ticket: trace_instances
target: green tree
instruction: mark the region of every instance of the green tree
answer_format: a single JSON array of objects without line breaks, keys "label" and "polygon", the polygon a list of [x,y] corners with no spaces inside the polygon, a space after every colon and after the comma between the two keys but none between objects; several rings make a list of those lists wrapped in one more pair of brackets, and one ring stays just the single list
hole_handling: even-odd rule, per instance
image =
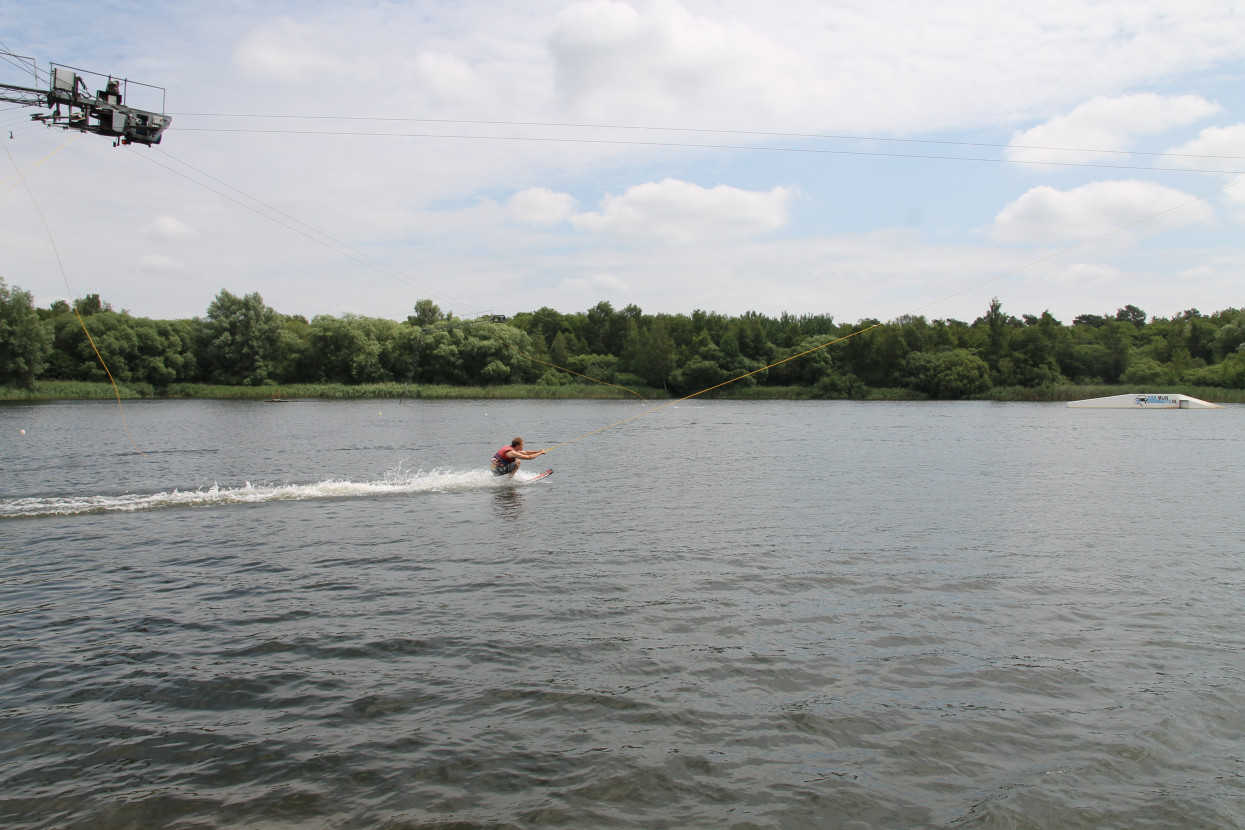
[{"label": "green tree", "polygon": [[348,314],[341,317],[319,315],[312,319],[308,332],[308,347],[303,359],[303,373],[314,382],[349,383],[368,383],[392,380],[392,375],[383,368],[381,361],[382,347],[366,318]]},{"label": "green tree", "polygon": [[1129,366],[1119,379],[1121,383],[1138,388],[1138,392],[1147,387],[1154,388],[1161,384],[1168,384],[1176,380],[1172,371],[1162,366],[1151,357],[1141,354],[1130,359]]},{"label": "green tree", "polygon": [[197,375],[197,360],[193,350],[198,328],[192,320],[167,321],[144,318],[130,318],[134,336],[134,352],[128,359],[133,378],[150,384],[158,389],[175,382],[192,380]]},{"label": "green tree", "polygon": [[834,362],[829,348],[824,345],[836,339],[835,335],[823,335],[808,338],[794,346],[779,350],[774,359],[785,360],[769,370],[769,383],[786,386],[814,386],[833,372]]},{"label": "green tree", "polygon": [[849,372],[841,373],[832,370],[822,377],[812,388],[812,393],[816,398],[825,399],[851,399],[864,397],[867,387],[854,375]]},{"label": "green tree", "polygon": [[1220,363],[1188,372],[1185,377],[1191,383],[1237,389],[1245,389],[1245,353],[1238,352],[1228,357]]},{"label": "green tree", "polygon": [[309,369],[312,363],[310,356],[311,347],[310,342],[311,325],[303,316],[278,314],[281,328],[275,352],[281,356],[281,372],[274,378],[282,383],[307,382],[315,382]]},{"label": "green tree", "polygon": [[1059,366],[1062,373],[1078,384],[1107,382],[1107,378],[1111,376],[1111,357],[1107,349],[1100,344],[1092,342],[1080,342],[1065,349],[1060,355]]},{"label": "green tree", "polygon": [[1213,353],[1216,360],[1221,360],[1241,350],[1245,343],[1245,311],[1237,319],[1222,326],[1215,335],[1213,345]]},{"label": "green tree", "polygon": [[0,384],[32,388],[35,378],[42,372],[48,348],[48,336],[34,307],[31,294],[15,286],[11,290],[0,277]]},{"label": "green tree", "polygon": [[1103,326],[1109,321],[1103,315],[1089,314],[1082,314],[1075,317],[1072,324],[1074,327],[1079,326],[1086,326],[1096,328]]},{"label": "green tree", "polygon": [[1040,388],[1048,387],[1066,380],[1059,371],[1056,357],[1061,341],[1059,324],[1047,311],[1040,317],[1025,315],[1026,325],[1013,331],[1010,337],[1009,350],[1006,355],[998,359],[994,380],[995,385]]},{"label": "green tree", "polygon": [[1006,357],[1009,349],[1012,330],[1020,327],[1020,321],[1002,312],[1000,299],[994,297],[985,316],[976,321],[975,325],[983,323],[987,333],[987,341],[981,353],[992,368],[996,367],[1000,358]]},{"label": "green tree", "polygon": [[546,306],[527,314],[516,315],[515,322],[518,327],[526,332],[535,340],[541,341],[545,350],[550,350],[554,339],[558,333],[567,330],[563,315],[551,308]]},{"label": "green tree", "polygon": [[531,362],[518,352],[529,352],[531,340],[527,335],[508,326],[487,322],[476,322],[464,327],[460,351],[466,383],[487,385],[503,383],[522,377],[530,370]]},{"label": "green tree", "polygon": [[750,310],[742,316],[731,321],[727,333],[737,342],[741,355],[766,365],[774,361],[776,349],[767,336],[762,316]]},{"label": "green tree", "polygon": [[567,368],[579,374],[595,380],[610,383],[615,382],[618,370],[620,359],[612,355],[591,354],[593,355],[578,355],[571,358],[568,364]]},{"label": "green tree", "polygon": [[111,304],[102,301],[99,294],[89,294],[84,297],[74,301],[73,307],[83,318],[97,313],[110,312],[113,310]]},{"label": "green tree", "polygon": [[568,343],[568,338],[564,332],[558,331],[553,337],[549,350],[550,358],[550,362],[560,367],[565,367],[569,361],[570,353]]},{"label": "green tree", "polygon": [[279,315],[266,305],[258,291],[239,298],[223,288],[208,307],[203,333],[204,342],[201,347],[201,361],[208,377],[214,382],[228,384],[259,385],[277,378],[280,368],[283,325]]},{"label": "green tree", "polygon": [[1103,378],[1106,383],[1118,383],[1121,376],[1127,369],[1136,329],[1130,323],[1122,321],[1116,321],[1107,324],[1098,330],[1101,342],[1107,352],[1108,362]]},{"label": "green tree", "polygon": [[407,322],[419,326],[429,326],[444,318],[442,312],[437,305],[428,299],[420,299],[415,304],[414,308],[415,314],[407,317]]},{"label": "green tree", "polygon": [[480,371],[479,375],[480,381],[486,385],[504,384],[510,379],[510,367],[500,360],[492,360]]},{"label": "green tree", "polygon": [[1195,309],[1185,313],[1185,317],[1178,325],[1178,329],[1182,338],[1184,346],[1195,359],[1200,359],[1209,363],[1215,359],[1215,347],[1219,328],[1211,319],[1200,315]]},{"label": "green tree", "polygon": [[542,370],[524,355],[534,352],[533,339],[526,333],[510,325],[479,321],[415,330],[417,337],[409,342],[401,331],[393,346],[396,367],[395,376],[404,379],[409,378],[418,382],[450,385],[511,383],[539,378]]},{"label": "green tree", "polygon": [[1118,309],[1115,317],[1116,321],[1132,323],[1135,327],[1140,328],[1146,324],[1147,317],[1146,312],[1134,305],[1128,304],[1125,307]]},{"label": "green tree", "polygon": [[836,346],[835,356],[838,367],[856,377],[866,385],[875,383],[875,378],[879,373],[878,361],[874,346],[877,331],[874,327],[881,321],[873,319],[863,319],[850,327],[849,332],[843,333],[846,337],[841,344]]},{"label": "green tree", "polygon": [[467,383],[459,348],[463,340],[461,329],[440,328],[442,329],[425,330],[421,340],[415,376],[420,383],[459,385]]},{"label": "green tree", "polygon": [[984,392],[991,388],[989,368],[985,361],[965,349],[956,349],[944,352],[930,353],[912,352],[904,358],[903,374],[908,385],[937,399],[957,399]]},{"label": "green tree", "polygon": [[42,321],[46,322],[72,310],[68,302],[62,299],[59,299],[52,302],[47,309],[41,308],[36,309],[39,316]]},{"label": "green tree", "polygon": [[[736,388],[756,386],[760,380],[765,380],[764,364],[746,358],[741,354],[737,342],[726,331],[726,325],[718,326],[706,326],[696,336],[691,346],[689,360],[670,374],[670,383],[680,394],[692,394],[702,391],[707,391],[728,381]],[[710,334],[710,327],[716,328],[722,332],[722,346],[716,345]]]},{"label": "green tree", "polygon": [[638,376],[647,385],[654,388],[664,388],[676,365],[676,346],[670,335],[666,315],[657,315],[647,327],[642,327],[634,320],[629,320],[619,367],[622,371]]},{"label": "green tree", "polygon": [[90,381],[105,381],[111,378],[119,382],[142,381],[133,373],[131,364],[137,363],[139,345],[134,318],[108,310],[94,312],[79,319],[76,314],[65,314],[53,321],[54,347],[47,374],[52,377]]},{"label": "green tree", "polygon": [[697,356],[689,360],[681,367],[673,372],[670,377],[670,383],[679,394],[686,395],[709,389],[715,387],[728,379],[728,375],[715,360]]},{"label": "green tree", "polygon": [[608,301],[601,301],[584,315],[577,334],[589,352],[599,354],[611,354],[615,329],[625,331],[625,322],[617,313]]}]

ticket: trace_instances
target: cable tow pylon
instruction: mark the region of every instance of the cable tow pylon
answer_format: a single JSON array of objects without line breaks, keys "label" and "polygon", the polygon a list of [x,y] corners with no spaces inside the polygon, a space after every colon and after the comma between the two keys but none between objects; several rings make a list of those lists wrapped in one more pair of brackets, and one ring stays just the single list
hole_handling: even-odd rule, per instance
[{"label": "cable tow pylon", "polygon": [[[115,138],[114,145],[138,144],[148,146],[160,143],[164,132],[172,122],[172,117],[164,113],[165,89],[151,85],[51,62],[46,88],[0,83],[0,101],[49,110],[32,114],[31,119],[52,127]],[[161,111],[144,110],[122,102],[129,97],[131,86],[153,98],[159,94]],[[37,84],[40,73],[33,59],[0,49],[0,58],[13,65],[28,66]],[[91,95],[86,84],[87,77],[101,79],[103,88]]]}]

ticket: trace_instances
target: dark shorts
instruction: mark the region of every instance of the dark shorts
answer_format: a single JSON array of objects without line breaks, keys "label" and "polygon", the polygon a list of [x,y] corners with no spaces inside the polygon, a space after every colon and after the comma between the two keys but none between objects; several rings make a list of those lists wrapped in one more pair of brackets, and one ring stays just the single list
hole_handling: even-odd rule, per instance
[{"label": "dark shorts", "polygon": [[493,475],[500,476],[509,474],[518,468],[518,461],[512,461],[504,465],[496,466],[491,467]]}]

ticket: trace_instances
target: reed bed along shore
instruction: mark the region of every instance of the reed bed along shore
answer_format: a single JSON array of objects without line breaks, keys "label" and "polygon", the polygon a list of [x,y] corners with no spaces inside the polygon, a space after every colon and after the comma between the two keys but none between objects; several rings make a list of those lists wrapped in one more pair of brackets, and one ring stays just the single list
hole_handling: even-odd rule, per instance
[{"label": "reed bed along shore", "polygon": [[[339,384],[293,384],[286,386],[233,386],[179,383],[158,390],[147,384],[118,384],[116,390],[108,383],[68,381],[38,381],[31,390],[0,386],[0,400],[114,399],[119,395],[123,399],[156,398],[281,400],[316,399],[592,399],[637,398],[636,394],[620,388],[590,384],[578,384],[559,386],[520,385],[502,385],[485,387],[388,383],[351,385]],[[665,391],[643,388],[633,390],[644,399],[670,397]]]},{"label": "reed bed along shore", "polygon": [[[295,384],[287,386],[227,386],[203,384],[175,384],[159,390],[147,384],[118,384],[116,391],[109,383],[69,381],[37,381],[32,390],[0,386],[0,401],[76,400],[121,399],[161,398],[274,400],[325,399],[628,399],[660,400],[678,397],[664,390],[643,387],[632,390],[593,384],[574,384],[558,386],[525,385],[471,386],[427,385],[392,383],[350,385],[338,384]],[[977,400],[1055,402],[1142,392],[1183,393],[1215,403],[1245,403],[1245,390],[1175,384],[1155,389],[1116,385],[1085,385],[1065,384],[1046,388],[996,387],[972,399]],[[718,389],[706,397],[739,400],[809,400],[817,397],[811,387],[752,387]],[[923,393],[901,388],[864,389],[858,400],[929,400]]]}]

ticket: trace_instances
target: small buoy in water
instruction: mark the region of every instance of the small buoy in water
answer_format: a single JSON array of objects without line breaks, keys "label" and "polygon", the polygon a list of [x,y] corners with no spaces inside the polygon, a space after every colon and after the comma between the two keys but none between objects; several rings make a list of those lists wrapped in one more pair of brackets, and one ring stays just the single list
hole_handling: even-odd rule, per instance
[{"label": "small buoy in water", "polygon": [[20,432],[21,435],[25,435],[26,433],[27,432],[23,429],[21,429]]},{"label": "small buoy in water", "polygon": [[383,416],[383,412],[378,412],[378,416]]}]

